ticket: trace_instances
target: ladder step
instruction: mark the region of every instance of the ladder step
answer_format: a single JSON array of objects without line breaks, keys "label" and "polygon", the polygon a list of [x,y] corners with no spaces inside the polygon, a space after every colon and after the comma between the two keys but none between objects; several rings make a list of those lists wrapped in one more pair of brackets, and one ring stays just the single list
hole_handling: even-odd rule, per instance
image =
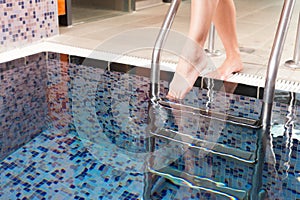
[{"label": "ladder step", "polygon": [[223,144],[212,142],[205,140],[195,138],[187,134],[182,133],[167,129],[161,128],[163,129],[161,129],[154,131],[150,131],[153,136],[153,137],[166,139],[167,140],[182,144],[189,146],[190,149],[196,150],[203,151],[217,155],[222,156],[233,159],[238,160],[244,163],[251,164],[255,163],[256,159],[255,152],[250,152],[239,149],[232,147],[227,146]]},{"label": "ladder step", "polygon": [[162,106],[174,109],[178,109],[184,112],[190,113],[194,115],[199,115],[199,116],[218,120],[233,124],[247,127],[255,129],[258,129],[262,127],[260,120],[258,120],[247,118],[234,116],[216,112],[212,112],[202,108],[198,108],[174,102],[172,102],[166,99],[161,100],[157,102]]},{"label": "ladder step", "polygon": [[157,170],[148,167],[149,172],[155,174],[171,181],[175,184],[180,185],[187,186],[191,188],[204,190],[215,194],[219,194],[220,195],[225,196],[231,199],[246,199],[247,195],[247,191],[243,190],[236,189],[226,186],[226,184],[214,181],[208,178],[192,175],[188,173],[169,167],[167,167]]}]

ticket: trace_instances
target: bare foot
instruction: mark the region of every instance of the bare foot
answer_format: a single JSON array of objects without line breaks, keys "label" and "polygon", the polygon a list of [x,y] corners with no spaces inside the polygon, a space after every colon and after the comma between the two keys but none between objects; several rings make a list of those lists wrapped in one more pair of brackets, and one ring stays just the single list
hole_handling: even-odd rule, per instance
[{"label": "bare foot", "polygon": [[227,58],[219,68],[212,72],[211,72],[205,76],[212,78],[223,80],[227,80],[232,74],[239,72],[243,70],[243,64],[240,58]]},{"label": "bare foot", "polygon": [[202,70],[206,67],[207,63],[208,63],[206,55],[201,51],[198,55],[193,58],[191,62],[186,61],[182,59],[181,58],[176,68],[176,70],[173,79],[170,84],[168,93],[167,98],[181,100],[179,99],[183,99],[186,95],[192,88],[196,80],[200,74]]},{"label": "bare foot", "polygon": [[178,65],[176,69],[176,71],[172,80],[169,87],[169,91],[167,97],[167,98],[174,99],[183,99],[190,90],[192,89],[193,85],[200,73],[190,64],[185,61],[181,60]]}]

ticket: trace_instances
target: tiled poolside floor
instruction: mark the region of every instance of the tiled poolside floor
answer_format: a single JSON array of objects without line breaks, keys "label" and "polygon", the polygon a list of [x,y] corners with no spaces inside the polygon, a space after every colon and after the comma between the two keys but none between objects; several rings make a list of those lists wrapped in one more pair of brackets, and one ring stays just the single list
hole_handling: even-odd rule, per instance
[{"label": "tiled poolside floor", "polygon": [[[59,36],[48,39],[49,42],[63,44],[87,49],[100,50],[117,53],[124,53],[124,49],[128,48],[132,51],[130,55],[151,59],[151,52],[149,49],[137,50],[135,44],[142,43],[145,38],[142,34],[129,38],[125,33],[129,31],[135,32],[135,30],[143,28],[152,28],[155,34],[148,34],[147,29],[144,32],[150,44],[154,43],[156,35],[155,31],[157,31],[161,25],[168,8],[170,4],[164,4],[154,7],[145,9],[115,17],[100,20],[87,23],[79,24],[69,27],[61,27]],[[245,67],[242,73],[260,76],[265,76],[267,65],[281,10],[284,1],[280,0],[235,0],[237,12],[237,28],[239,43],[242,50],[242,57]],[[284,48],[278,78],[288,80],[299,82],[300,69],[292,69],[284,66],[284,62],[293,58],[296,35],[298,16],[300,8],[300,2],[296,0],[296,5]],[[184,37],[187,33],[189,27],[190,1],[183,1],[175,20],[172,30]],[[178,55],[165,54],[162,59],[177,62]],[[218,67],[224,59],[224,54],[220,57],[211,58]],[[223,50],[223,47],[218,36],[215,45],[215,49]],[[115,37],[124,34],[124,41],[115,40]],[[178,48],[178,42],[170,41],[172,48]],[[101,45],[106,42],[105,48]]]}]

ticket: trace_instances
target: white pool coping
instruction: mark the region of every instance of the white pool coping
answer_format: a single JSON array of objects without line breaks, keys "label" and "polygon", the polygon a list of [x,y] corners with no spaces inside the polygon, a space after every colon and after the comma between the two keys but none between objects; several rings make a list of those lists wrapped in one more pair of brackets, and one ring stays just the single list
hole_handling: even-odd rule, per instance
[{"label": "white pool coping", "polygon": [[[150,68],[151,64],[151,60],[144,58],[132,56],[122,55],[115,54],[110,52],[97,51],[76,47],[44,41],[20,48],[18,48],[0,53],[0,63],[4,63],[13,60],[42,52],[53,52],[71,55],[90,58],[95,59],[102,60],[110,62],[116,62],[135,66],[139,66],[147,68]],[[258,87],[263,88],[265,84],[265,77],[254,75],[242,73],[237,73],[228,79],[228,81],[238,83],[254,86]],[[300,83],[286,80],[277,79],[275,87],[277,90],[281,90],[291,92],[300,93]],[[170,62],[166,62],[162,61],[161,70],[168,71],[175,71],[176,63]]]}]

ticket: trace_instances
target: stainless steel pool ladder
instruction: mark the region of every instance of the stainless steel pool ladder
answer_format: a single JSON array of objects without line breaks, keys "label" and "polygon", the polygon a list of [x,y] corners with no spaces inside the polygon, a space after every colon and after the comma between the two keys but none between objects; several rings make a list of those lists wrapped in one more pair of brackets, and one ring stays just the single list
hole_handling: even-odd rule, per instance
[{"label": "stainless steel pool ladder", "polygon": [[[293,10],[295,4],[295,0],[284,0],[284,2],[273,45],[269,60],[264,90],[263,103],[261,110],[261,115],[259,120],[255,120],[246,118],[231,116],[225,116],[221,113],[214,114],[214,116],[220,116],[219,119],[226,119],[226,122],[260,130],[259,131],[259,135],[257,143],[256,157],[251,162],[255,163],[254,169],[253,186],[247,198],[252,199],[258,199],[263,198],[264,192],[260,190],[262,185],[262,172],[265,154],[265,142],[270,136],[270,131],[272,111],[273,102],[275,90],[275,84],[283,48]],[[153,51],[152,56],[150,84],[150,97],[153,105],[170,106],[170,102],[167,102],[160,98],[160,93],[159,89],[160,85],[160,57],[163,46],[171,27],[180,4],[182,0],[173,0],[168,11],[158,36]],[[181,104],[181,108],[191,111],[200,115],[206,115],[206,111],[196,108],[186,107]],[[227,151],[225,147],[218,150],[221,151]],[[163,135],[167,136],[171,132],[167,132]]]},{"label": "stainless steel pool ladder", "polygon": [[[242,118],[238,118],[233,117],[232,120],[234,123],[236,119],[238,123],[244,120],[245,125],[256,126],[259,128],[260,125],[265,126],[270,126],[271,120],[271,114],[273,102],[275,89],[275,84],[279,66],[283,48],[293,10],[295,4],[295,0],[285,0],[278,25],[277,30],[272,49],[268,64],[267,74],[265,84],[263,102],[262,110],[261,115],[259,122],[254,122],[251,120]],[[150,85],[150,98],[153,103],[160,103],[162,99],[159,97],[160,91],[159,92],[160,78],[160,65],[161,51],[166,40],[179,7],[182,0],[173,0],[171,4],[155,43],[152,54]]]}]

